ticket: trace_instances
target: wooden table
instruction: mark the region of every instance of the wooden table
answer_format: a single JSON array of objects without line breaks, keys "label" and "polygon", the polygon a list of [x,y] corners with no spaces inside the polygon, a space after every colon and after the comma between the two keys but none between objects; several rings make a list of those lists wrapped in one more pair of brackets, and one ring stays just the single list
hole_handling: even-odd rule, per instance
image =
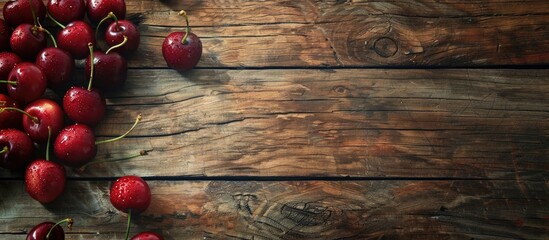
[{"label": "wooden table", "polygon": [[[139,27],[142,37],[140,48],[129,60],[129,77],[123,91],[107,94],[108,114],[95,131],[99,139],[115,136],[130,127],[139,112],[144,120],[129,137],[116,143],[100,146],[96,160],[108,160],[148,150],[150,154],[127,161],[96,163],[79,172],[67,168],[69,177],[65,194],[52,204],[42,205],[31,199],[25,191],[21,174],[0,170],[0,239],[23,239],[27,231],[39,222],[74,217],[75,225],[67,234],[67,239],[123,239],[127,215],[116,210],[109,201],[108,190],[113,180],[122,175],[140,175],[150,184],[153,194],[151,207],[138,217],[132,227],[132,235],[145,230],[161,232],[167,239],[549,239],[549,43],[549,0],[516,1],[506,0],[467,1],[229,1],[127,0],[128,14],[142,13],[144,18]],[[184,21],[176,14],[179,9],[187,9],[193,31],[202,38],[204,53],[196,70],[180,73],[167,68],[161,54],[161,42],[170,32],[183,29]],[[81,69],[75,78],[84,79]]]}]

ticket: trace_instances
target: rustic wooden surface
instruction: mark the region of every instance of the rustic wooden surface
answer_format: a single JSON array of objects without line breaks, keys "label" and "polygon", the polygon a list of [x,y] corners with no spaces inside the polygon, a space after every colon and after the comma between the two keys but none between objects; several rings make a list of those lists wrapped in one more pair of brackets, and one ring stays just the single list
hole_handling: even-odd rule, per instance
[{"label": "rustic wooden surface", "polygon": [[[127,216],[113,208],[108,199],[108,188],[115,177],[131,174],[145,177],[153,191],[153,205],[134,222],[132,233],[147,230],[159,231],[168,239],[549,239],[549,73],[549,1],[544,1],[375,1],[187,1],[127,0],[128,12],[142,15],[142,45],[129,59],[129,79],[122,92],[107,94],[108,112],[106,118],[95,130],[99,138],[115,136],[131,125],[137,113],[143,114],[143,121],[129,137],[119,142],[99,147],[98,160],[107,160],[146,150],[149,154],[124,162],[107,162],[94,164],[81,171],[69,169],[69,181],[65,194],[51,205],[40,205],[26,194],[20,173],[0,170],[0,239],[23,239],[27,231],[37,223],[74,217],[76,222],[67,239],[123,239]],[[204,54],[196,70],[180,73],[166,68],[160,49],[164,37],[171,31],[182,30],[183,21],[176,14],[179,9],[187,9],[193,29],[204,41]],[[83,71],[76,71],[75,82],[83,79]]]}]

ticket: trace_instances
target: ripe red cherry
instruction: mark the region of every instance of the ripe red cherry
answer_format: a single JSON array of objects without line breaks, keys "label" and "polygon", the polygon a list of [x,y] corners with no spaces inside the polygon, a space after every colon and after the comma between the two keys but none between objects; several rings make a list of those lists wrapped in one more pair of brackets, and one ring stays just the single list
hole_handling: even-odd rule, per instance
[{"label": "ripe red cherry", "polygon": [[52,47],[48,47],[39,52],[35,62],[36,66],[40,68],[45,75],[48,82],[48,86],[53,89],[59,88],[67,85],[67,84],[71,79],[75,66],[74,60],[70,54],[66,51],[59,48]]},{"label": "ripe red cherry", "polygon": [[[115,20],[105,29],[105,40],[108,46],[112,47],[114,46],[121,45],[111,50],[124,54],[128,54],[132,53],[137,50],[140,42],[140,34],[136,26],[130,21],[124,20],[120,20],[110,11],[107,16],[101,20],[97,27],[99,29],[100,25],[104,22],[110,19]],[[97,31],[96,33],[96,39],[97,37]],[[126,42],[122,44],[125,40]]]},{"label": "ripe red cherry", "polygon": [[92,28],[85,22],[81,21],[74,21],[65,26],[61,25],[63,29],[57,33],[57,43],[60,48],[68,52],[76,59],[82,59],[86,58],[89,54],[88,47],[88,43],[95,45],[95,41],[94,32]]},{"label": "ripe red cherry", "polygon": [[32,161],[27,167],[25,174],[25,182],[26,190],[31,197],[41,203],[44,204],[52,202],[62,194],[65,188],[66,178],[66,172],[63,166],[54,162],[42,159],[37,159],[39,160]]},{"label": "ripe red cherry", "polygon": [[106,104],[105,100],[102,94],[96,89],[88,89],[81,87],[77,86],[73,86],[66,92],[63,98],[63,108],[68,117],[75,122],[93,126],[97,125],[103,118],[105,114]]},{"label": "ripe red cherry", "polygon": [[96,24],[100,22],[103,18],[107,16],[109,12],[113,12],[119,19],[124,19],[126,14],[126,5],[124,0],[87,0],[87,15],[91,22]]},{"label": "ripe red cherry", "polygon": [[16,101],[21,104],[26,104],[31,102],[41,97],[45,90],[47,85],[47,81],[45,76],[41,70],[35,65],[32,63],[24,62],[16,65],[9,74],[8,78],[7,85],[9,95]]},{"label": "ripe red cherry", "polygon": [[13,129],[0,129],[0,167],[2,167],[11,170],[17,170],[21,169],[27,165],[33,157],[34,147],[32,141],[27,134],[19,130]]},{"label": "ripe red cherry", "polygon": [[95,156],[97,152],[95,141],[95,136],[92,129],[86,125],[77,123],[73,125],[68,126],[61,130],[54,142],[53,149],[54,147],[54,153],[58,160],[58,161],[67,166],[72,167],[80,167],[91,161]]},{"label": "ripe red cherry", "polygon": [[57,21],[63,24],[67,24],[74,21],[83,19],[85,14],[86,9],[86,5],[84,0],[49,0],[47,4],[47,10],[51,17],[52,17]]},{"label": "ripe red cherry", "polygon": [[9,41],[12,31],[11,27],[2,19],[0,19],[0,52],[8,50],[10,46],[9,45]]},{"label": "ripe red cherry", "polygon": [[[41,20],[45,18],[46,12],[46,8],[42,0],[10,0],[4,5],[3,10],[3,15],[6,22],[12,27],[16,27],[24,23],[31,24],[37,20],[33,16],[33,11],[35,16]],[[30,2],[32,2],[33,10],[31,10],[30,6],[31,6]]]},{"label": "ripe red cherry", "polygon": [[142,232],[132,237],[131,240],[163,240],[163,237],[159,234],[154,232],[146,231],[147,232]]},{"label": "ripe red cherry", "polygon": [[58,132],[64,127],[64,115],[60,106],[54,101],[47,99],[39,99],[28,104],[24,111],[26,114],[23,115],[23,127],[25,131],[31,139],[38,143],[45,143],[48,139],[49,133],[47,132],[51,131],[52,138],[53,137],[57,136]]},{"label": "ripe red cherry", "polygon": [[[92,81],[91,77],[92,67],[91,57],[93,57],[93,78],[94,76],[93,82],[95,86],[105,91],[115,90],[121,87],[127,79],[127,63],[126,59],[116,52],[112,52],[113,49],[117,49],[115,45],[104,53],[95,50],[86,60],[85,65],[85,72],[88,77],[88,81]],[[127,41],[126,37],[121,46]]]},{"label": "ripe red cherry", "polygon": [[22,62],[21,58],[15,54],[11,52],[1,52],[0,55],[0,79],[7,79],[9,75],[9,74],[16,64]]},{"label": "ripe red cherry", "polygon": [[66,221],[70,230],[73,223],[73,219],[67,218],[57,223],[49,222],[44,222],[37,225],[31,229],[27,235],[26,240],[65,240],[65,233],[63,229],[60,225]]},{"label": "ripe red cherry", "polygon": [[17,128],[18,130],[21,126],[22,122],[22,115],[23,114],[18,111],[14,110],[3,109],[6,108],[19,108],[19,105],[13,99],[6,95],[2,94],[0,94],[0,129],[13,128]]},{"label": "ripe red cherry", "polygon": [[34,60],[39,51],[46,48],[47,44],[46,35],[43,30],[39,27],[29,24],[22,24],[14,29],[10,38],[10,44],[12,51],[22,58],[28,60]]},{"label": "ripe red cherry", "polygon": [[121,211],[126,213],[130,212],[135,214],[143,212],[149,207],[151,200],[151,192],[149,187],[147,183],[141,178],[137,176],[123,176],[116,180],[111,187],[110,192],[110,200],[113,206],[117,209]]},{"label": "ripe red cherry", "polygon": [[174,32],[168,35],[165,39],[162,46],[162,50],[163,56],[168,66],[176,70],[183,71],[189,70],[195,67],[200,59],[202,52],[202,44],[198,36],[191,32],[190,33],[190,29],[187,15],[186,15],[185,11],[181,11],[179,14],[186,18],[187,28],[185,32]]}]

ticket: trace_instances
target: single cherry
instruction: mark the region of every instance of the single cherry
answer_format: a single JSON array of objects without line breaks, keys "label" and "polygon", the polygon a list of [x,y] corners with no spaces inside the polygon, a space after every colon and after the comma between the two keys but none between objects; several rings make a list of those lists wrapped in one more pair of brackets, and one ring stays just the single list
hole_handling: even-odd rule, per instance
[{"label": "single cherry", "polygon": [[117,209],[128,214],[127,230],[125,239],[128,240],[131,224],[131,220],[132,214],[138,214],[145,211],[149,207],[151,200],[151,193],[149,185],[141,178],[137,176],[124,176],[117,179],[110,188],[110,200],[112,205]]},{"label": "single cherry", "polygon": [[66,172],[64,167],[60,164],[49,160],[49,151],[50,147],[51,131],[49,131],[48,139],[46,149],[46,159],[38,159],[33,161],[27,166],[25,174],[25,185],[27,193],[34,199],[42,204],[46,204],[52,202],[60,196],[64,192],[66,180]]},{"label": "single cherry", "polygon": [[[63,98],[63,107],[68,117],[75,122],[93,126],[97,125],[103,118],[105,113],[106,103],[102,94],[96,89],[92,88],[93,78],[93,64],[90,72],[90,76],[87,88],[76,86],[71,87],[65,94]],[[93,46],[91,43],[88,45],[91,58],[93,58]]]},{"label": "single cherry", "polygon": [[[88,57],[85,63],[85,72],[88,77],[88,81],[92,81],[91,77],[93,76],[94,85],[105,91],[109,91],[118,89],[125,83],[127,76],[127,60],[119,54],[111,50],[117,49],[125,44],[128,38],[124,38],[124,41],[118,45],[112,47],[104,53],[96,51]],[[93,54],[93,65],[91,59]],[[92,73],[92,65],[94,72]]]},{"label": "single cherry", "polygon": [[2,167],[11,170],[18,170],[24,168],[27,164],[31,160],[33,156],[34,148],[32,141],[27,134],[22,131],[15,129],[0,129],[0,167]]},{"label": "single cherry", "polygon": [[[36,19],[43,20],[46,14],[46,8],[42,0],[10,0],[4,5],[3,10],[3,15],[6,22],[11,26],[15,28],[20,25],[25,23],[30,24],[35,23]],[[31,8],[30,6],[34,6]]]},{"label": "single cherry", "polygon": [[164,238],[159,234],[154,232],[146,231],[147,232],[142,232],[132,237],[131,240],[164,240]]},{"label": "single cherry", "polygon": [[173,32],[168,35],[163,42],[162,49],[163,56],[168,66],[176,70],[183,71],[189,70],[195,67],[199,61],[202,54],[202,43],[198,36],[191,32],[190,30],[188,18],[185,11],[182,10],[178,13],[186,19],[186,32]]},{"label": "single cherry", "polygon": [[[17,129],[21,128],[22,124],[22,115],[19,111],[9,110],[5,109],[7,110],[0,111],[0,129],[13,128],[17,128]],[[18,109],[19,105],[13,99],[6,95],[2,94],[0,94],[0,109],[10,108],[14,108]]]},{"label": "single cherry", "polygon": [[59,22],[63,24],[67,24],[71,22],[79,20],[83,20],[86,10],[86,4],[84,0],[49,0],[47,4],[47,10],[48,14]]},{"label": "single cherry", "polygon": [[23,61],[22,60],[19,56],[12,52],[1,52],[0,55],[0,79],[7,79],[9,75],[9,74],[16,64],[17,64]]},{"label": "single cherry", "polygon": [[24,23],[15,28],[10,38],[10,44],[12,51],[22,58],[26,60],[34,60],[39,51],[46,48],[47,44],[46,35],[43,28],[33,25],[26,23]]},{"label": "single cherry", "polygon": [[66,222],[68,229],[72,229],[73,219],[68,218],[63,220],[62,220],[57,223],[49,222],[43,222],[39,224],[34,227],[28,232],[26,240],[65,240],[65,233],[63,228],[59,225]]},{"label": "single cherry", "polygon": [[9,50],[9,42],[12,31],[11,27],[2,19],[0,19],[0,52]]},{"label": "single cherry", "polygon": [[102,20],[103,18],[107,16],[109,12],[113,12],[119,19],[124,19],[126,14],[126,5],[124,0],[87,0],[87,15],[91,22],[96,24]]},{"label": "single cherry", "polygon": [[12,70],[9,75],[7,80],[0,80],[0,83],[7,83],[8,93],[13,99],[19,103],[24,105],[29,103],[41,97],[45,91],[47,85],[47,81],[45,76],[43,72],[37,66],[32,63],[27,62],[23,62],[16,65]]},{"label": "single cherry", "polygon": [[60,23],[55,19],[51,16],[49,16],[51,20],[62,28],[57,35],[57,41],[58,47],[68,52],[76,59],[82,59],[86,58],[89,54],[88,47],[88,43],[95,44],[96,40],[95,39],[93,30],[86,22],[77,20],[70,23],[66,26]]},{"label": "single cherry", "polygon": [[93,160],[97,152],[97,145],[116,141],[128,135],[133,130],[140,120],[142,116],[138,115],[134,124],[126,133],[118,137],[111,139],[96,141],[93,131],[89,126],[77,123],[66,127],[60,132],[55,140],[53,148],[54,148],[54,154],[61,163],[67,166],[77,168],[81,167]]},{"label": "single cherry", "polygon": [[[137,28],[131,21],[125,20],[118,20],[117,16],[113,12],[109,12],[107,16],[101,20],[97,27],[96,32],[96,40],[98,36],[98,31],[102,23],[110,19],[115,20],[105,29],[105,40],[108,46],[112,47],[117,46],[113,51],[119,52],[121,54],[130,54],[136,51],[139,45],[140,41],[140,34]],[[124,44],[120,45],[123,41],[128,41]],[[127,40],[124,39],[127,38]]]},{"label": "single cherry", "polygon": [[35,61],[36,66],[42,70],[46,77],[48,81],[48,86],[53,89],[57,89],[63,86],[67,85],[71,78],[75,67],[75,62],[71,55],[66,51],[57,47],[57,43],[53,37],[52,40],[55,47],[50,47],[46,48],[39,52],[37,57]]},{"label": "single cherry", "polygon": [[12,107],[6,108],[0,108],[0,113],[7,111],[17,111],[23,114],[22,121],[23,127],[25,131],[31,139],[38,143],[45,143],[48,139],[51,131],[54,137],[57,136],[58,132],[64,127],[64,115],[62,109],[56,102],[49,99],[39,99],[28,104],[24,110]]}]

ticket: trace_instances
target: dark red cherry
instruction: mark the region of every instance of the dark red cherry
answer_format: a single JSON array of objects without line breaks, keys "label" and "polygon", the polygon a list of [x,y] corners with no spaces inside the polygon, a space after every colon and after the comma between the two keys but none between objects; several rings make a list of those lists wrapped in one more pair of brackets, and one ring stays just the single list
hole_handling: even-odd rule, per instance
[{"label": "dark red cherry", "polygon": [[[105,91],[109,91],[119,89],[123,85],[126,80],[127,76],[127,63],[126,59],[119,54],[115,52],[104,53],[99,51],[94,51],[94,76],[93,84],[99,88]],[[85,72],[88,77],[88,81],[90,80],[91,66],[90,57],[87,57],[85,65]]]},{"label": "dark red cherry", "polygon": [[39,224],[34,227],[28,232],[26,240],[65,240],[65,233],[63,228],[59,225],[66,222],[70,230],[73,223],[73,219],[68,218],[63,220],[62,220],[57,223],[49,222],[43,222]]},{"label": "dark red cherry", "polygon": [[57,21],[63,24],[67,24],[71,22],[79,20],[83,20],[86,10],[86,4],[84,0],[49,0],[47,4],[47,9],[49,14]]},{"label": "dark red cherry", "polygon": [[[35,22],[30,6],[31,0],[11,0],[6,2],[3,8],[3,13],[4,19],[8,24],[14,28],[24,23],[31,24]],[[46,9],[45,5],[42,0],[32,0],[32,4],[35,16],[41,20],[45,18],[46,13]]]},{"label": "dark red cherry", "polygon": [[49,47],[39,52],[35,62],[36,66],[42,70],[46,77],[48,82],[48,86],[53,89],[59,88],[68,84],[72,77],[73,72],[75,67],[75,62],[71,55],[66,51],[59,48]]},{"label": "dark red cherry", "polygon": [[163,240],[163,237],[159,234],[154,232],[146,231],[147,232],[142,232],[132,237],[131,240]]},{"label": "dark red cherry", "polygon": [[64,167],[58,163],[42,159],[32,161],[27,167],[25,174],[25,187],[28,194],[34,199],[42,204],[46,204],[54,201],[64,192],[66,180],[66,172]]},{"label": "dark red cherry", "polygon": [[113,51],[118,52],[122,54],[130,54],[136,51],[139,45],[140,41],[140,34],[137,28],[131,21],[123,20],[118,20],[114,14],[109,13],[108,17],[116,19],[106,28],[105,33],[105,40],[108,46],[112,47],[124,42],[124,38],[127,38],[126,42],[122,45],[113,49]]},{"label": "dark red cherry", "polygon": [[45,76],[41,70],[37,66],[32,63],[27,62],[23,62],[16,65],[9,74],[8,79],[7,85],[9,96],[19,103],[25,105],[41,97],[45,91],[47,85],[47,81]]},{"label": "dark red cherry", "polygon": [[95,38],[93,29],[85,22],[81,21],[74,21],[67,25],[62,30],[58,32],[57,37],[57,41],[58,47],[68,52],[76,59],[84,59],[89,55],[88,44],[91,43],[95,46]]},{"label": "dark red cherry", "polygon": [[10,44],[12,51],[22,58],[22,59],[35,61],[34,60],[37,54],[43,49],[47,47],[46,34],[40,28],[30,24],[22,24],[14,29],[10,38]]},{"label": "dark red cherry", "polygon": [[124,19],[126,14],[126,5],[124,0],[87,0],[87,15],[91,22],[96,24],[100,22],[103,18],[107,16],[109,12],[113,12],[119,19]]},{"label": "dark red cherry", "polygon": [[27,164],[33,157],[34,150],[34,146],[32,141],[27,134],[22,131],[15,129],[0,129],[0,167],[2,167],[11,170],[18,170],[24,168]]},{"label": "dark red cherry", "polygon": [[22,113],[18,111],[14,110],[2,109],[5,108],[19,108],[19,106],[16,101],[15,101],[10,97],[4,94],[0,94],[0,129],[12,128],[16,128],[18,129],[22,127]]},{"label": "dark red cherry", "polygon": [[123,212],[127,213],[131,211],[131,213],[135,214],[143,212],[149,207],[151,200],[151,192],[148,184],[141,178],[137,176],[123,176],[116,180],[113,184],[110,189],[110,200],[113,206],[117,209]]},{"label": "dark red cherry", "polygon": [[168,66],[176,70],[183,71],[189,70],[195,67],[199,61],[202,54],[202,43],[198,36],[191,32],[189,25],[188,18],[184,10],[178,13],[185,18],[187,25],[185,32],[171,32],[165,39],[162,46],[162,54]]},{"label": "dark red cherry", "polygon": [[96,156],[97,150],[95,142],[95,136],[92,129],[86,125],[77,123],[66,127],[59,133],[54,142],[53,149],[54,147],[54,153],[58,160],[58,161],[67,166],[72,167],[80,167],[91,161]]},{"label": "dark red cherry", "polygon": [[72,86],[65,94],[63,100],[63,108],[68,117],[72,120],[78,123],[82,123],[90,126],[94,126],[98,124],[103,118],[105,114],[106,104],[105,100],[103,96],[98,90],[93,88],[89,90],[85,88],[77,86]]},{"label": "dark red cherry", "polygon": [[38,143],[45,143],[48,139],[50,130],[52,138],[54,138],[64,126],[64,114],[61,107],[55,101],[48,99],[39,99],[32,102],[26,106],[22,121],[24,129],[31,139]]},{"label": "dark red cherry", "polygon": [[22,62],[21,58],[19,56],[14,53],[10,52],[1,52],[0,55],[0,79],[7,79],[9,75],[9,74],[16,64]]}]

